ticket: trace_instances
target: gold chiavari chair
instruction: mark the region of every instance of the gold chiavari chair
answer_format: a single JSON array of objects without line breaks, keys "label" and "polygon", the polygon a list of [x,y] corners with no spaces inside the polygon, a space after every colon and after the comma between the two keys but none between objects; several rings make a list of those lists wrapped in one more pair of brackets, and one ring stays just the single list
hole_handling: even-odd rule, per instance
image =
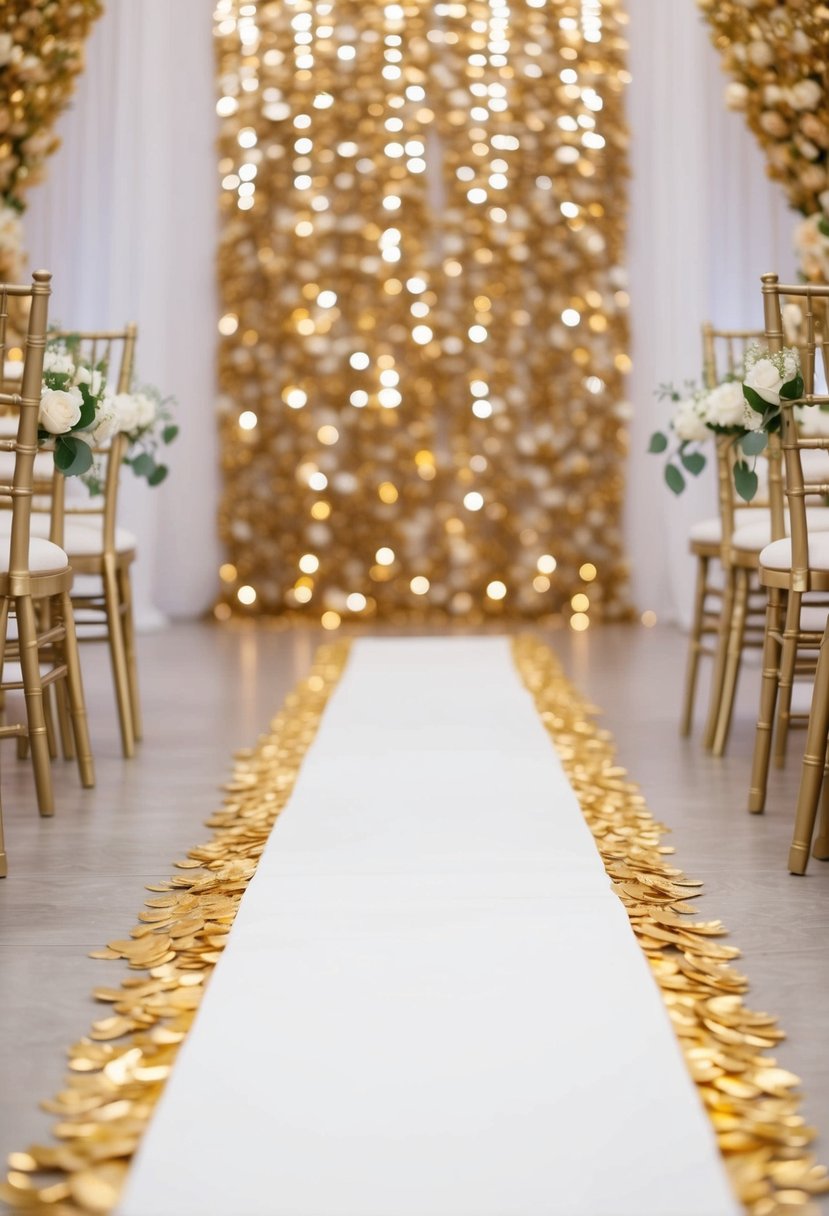
[{"label": "gold chiavari chair", "polygon": [[[779,438],[772,436],[767,451],[756,463],[762,489],[753,503],[760,512],[751,516],[735,496],[731,467],[737,454],[731,444],[721,446],[718,461],[719,497],[723,536],[721,559],[724,575],[723,605],[704,743],[718,757],[724,754],[730,732],[737,686],[745,651],[762,649],[764,643],[766,595],[760,584],[760,553],[768,543],[789,534],[789,521],[782,490],[782,457]],[[810,529],[815,532],[829,530],[829,509],[816,497],[807,507]],[[801,336],[796,326],[789,324],[786,328],[788,344],[800,345]],[[829,467],[821,454],[812,453],[816,459],[815,468],[822,467],[829,478]],[[811,623],[822,622],[819,609],[808,608]],[[779,745],[784,749],[786,732],[784,727],[778,735]],[[741,335],[745,342],[765,335],[751,333]]]},{"label": "gold chiavari chair", "polygon": [[[829,394],[815,392],[815,374],[819,356],[825,376],[827,368],[827,310],[829,287],[812,285],[781,286],[775,274],[762,276],[766,343],[773,352],[785,346],[780,300],[787,295],[802,302],[805,331],[800,345],[804,393],[796,402],[782,402],[780,444],[785,464],[785,496],[789,511],[791,535],[775,540],[760,553],[760,579],[768,593],[761,690],[749,798],[749,810],[756,813],[764,809],[775,714],[778,710],[778,727],[789,723],[792,685],[801,651],[818,652],[825,629],[814,629],[804,615],[804,596],[829,594],[829,533],[812,530],[807,505],[809,498],[829,496],[829,478],[822,463],[803,459],[809,453],[829,450],[829,436],[804,436],[797,425],[795,406],[829,406]],[[792,844],[788,867],[796,874],[804,871],[809,850],[802,840]]]},{"label": "gold chiavari chair", "polygon": [[[88,591],[77,586],[73,592],[79,642],[106,641],[109,649],[123,753],[127,758],[134,755],[136,741],[142,733],[132,601],[130,568],[136,557],[137,540],[133,534],[118,526],[117,516],[120,476],[127,445],[125,436],[117,434],[103,447],[93,449],[103,492],[90,498],[84,489],[70,497],[68,480],[55,469],[52,485],[48,532],[43,515],[33,525],[36,532],[45,534],[66,551],[76,576],[86,576],[98,584]],[[56,334],[71,339],[79,353],[94,366],[104,365],[108,382],[119,393],[129,391],[133,373],[137,328],[131,323],[121,331]],[[62,721],[64,737],[68,734]]]},{"label": "gold chiavari chair", "polygon": [[[45,816],[54,814],[54,796],[44,703],[44,688],[57,683],[65,684],[81,779],[85,788],[94,785],[94,769],[86,723],[86,714],[70,594],[73,575],[66,553],[51,541],[30,536],[34,467],[38,446],[38,421],[51,275],[45,270],[34,273],[32,286],[0,285],[0,361],[5,361],[9,299],[28,299],[30,303],[20,391],[0,394],[0,405],[20,411],[16,438],[0,439],[0,450],[15,452],[12,482],[0,486],[0,494],[12,501],[10,529],[0,542],[0,672],[2,692],[17,690],[24,692],[27,724],[0,725],[0,737],[27,737],[31,752],[39,810]],[[51,608],[47,627],[39,629],[36,606],[48,602]],[[6,666],[14,660],[20,665],[20,680],[7,679]],[[17,641],[8,642],[9,617],[15,616]]]},{"label": "gold chiavari chair", "polygon": [[[724,648],[720,642],[731,612],[730,583],[721,566],[727,567],[731,538],[736,526],[758,517],[752,514],[758,507],[735,503],[731,466],[734,458],[732,440],[724,435],[716,438],[716,463],[719,511],[717,516],[694,524],[689,531],[689,551],[696,560],[694,607],[690,632],[680,731],[684,737],[691,733],[700,661],[703,655],[714,659],[710,705],[717,706],[724,662]],[[706,388],[714,388],[728,372],[738,373],[742,366],[746,347],[751,340],[762,336],[762,331],[715,328],[710,322],[702,326],[703,364],[703,380]],[[710,709],[703,736],[706,746],[711,747],[717,714]]]}]

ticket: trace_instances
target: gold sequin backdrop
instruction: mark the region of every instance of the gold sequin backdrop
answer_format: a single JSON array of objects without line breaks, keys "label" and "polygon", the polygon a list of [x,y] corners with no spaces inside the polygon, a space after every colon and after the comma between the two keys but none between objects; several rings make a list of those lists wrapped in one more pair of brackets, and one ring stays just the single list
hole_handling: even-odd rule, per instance
[{"label": "gold sequin backdrop", "polygon": [[218,614],[300,612],[332,628],[351,618],[563,614],[574,629],[629,611],[619,523],[626,443],[623,374],[629,369],[624,239],[628,145],[622,103],[626,74],[625,14],[618,0],[413,0],[385,4],[354,0],[219,0],[214,18],[219,92],[222,233],[219,250],[221,431],[225,485],[219,525],[227,549]]}]

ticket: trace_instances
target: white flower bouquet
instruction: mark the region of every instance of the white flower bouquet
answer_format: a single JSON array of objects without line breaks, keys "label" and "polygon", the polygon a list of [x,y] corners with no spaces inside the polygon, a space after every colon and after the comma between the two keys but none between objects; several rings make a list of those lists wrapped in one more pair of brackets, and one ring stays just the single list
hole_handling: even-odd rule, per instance
[{"label": "white flower bouquet", "polygon": [[657,431],[652,435],[648,451],[656,453],[664,453],[673,447],[666,462],[664,473],[666,483],[675,494],[680,494],[686,487],[686,473],[697,477],[707,465],[706,453],[700,449],[717,434],[733,435],[738,440],[746,434],[746,407],[739,375],[730,375],[711,390],[699,389],[689,382],[682,393],[670,385],[662,385],[658,391],[660,399],[668,398],[676,404],[667,432]]},{"label": "white flower bouquet", "polygon": [[796,400],[804,392],[797,347],[784,347],[780,352],[772,352],[754,342],[747,348],[742,369],[729,375],[711,390],[697,389],[690,384],[682,394],[669,385],[660,387],[658,395],[676,402],[668,433],[656,431],[651,438],[649,451],[657,453],[669,452],[664,473],[666,483],[675,494],[682,493],[686,484],[686,473],[696,477],[706,465],[706,454],[700,447],[715,434],[731,437],[735,457],[732,468],[736,493],[746,501],[751,501],[757,493],[758,479],[754,466],[757,457],[767,446],[769,434],[780,429],[781,400]]},{"label": "white flower bouquet", "polygon": [[177,437],[178,429],[172,418],[172,399],[163,399],[156,389],[147,387],[135,392],[113,393],[108,386],[106,361],[101,361],[94,366],[81,354],[79,340],[69,337],[49,340],[44,357],[43,385],[39,413],[39,440],[42,447],[54,450],[55,465],[65,476],[80,476],[93,494],[100,492],[102,486],[99,466],[95,459],[95,449],[105,448],[117,434],[124,434],[128,441],[124,462],[154,487],[167,477],[168,467],[158,459],[159,450]]}]

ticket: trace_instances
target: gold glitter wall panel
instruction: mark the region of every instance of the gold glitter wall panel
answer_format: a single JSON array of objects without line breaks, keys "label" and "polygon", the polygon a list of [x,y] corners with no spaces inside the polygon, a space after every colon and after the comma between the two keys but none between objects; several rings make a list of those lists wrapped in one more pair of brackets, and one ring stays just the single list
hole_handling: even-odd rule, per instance
[{"label": "gold glitter wall panel", "polygon": [[625,442],[622,374],[629,368],[623,253],[627,159],[621,95],[626,81],[624,15],[616,0],[366,4],[358,0],[219,1],[216,11],[222,231],[219,257],[221,424],[225,486],[219,525],[228,553],[217,614],[302,612],[332,628],[348,618],[565,614],[575,629],[628,610],[619,524]]}]

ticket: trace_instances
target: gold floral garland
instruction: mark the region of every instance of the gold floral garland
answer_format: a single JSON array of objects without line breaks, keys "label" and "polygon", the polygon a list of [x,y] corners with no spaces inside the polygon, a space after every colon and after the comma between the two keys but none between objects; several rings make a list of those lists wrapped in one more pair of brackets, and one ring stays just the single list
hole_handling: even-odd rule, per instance
[{"label": "gold floral garland", "polygon": [[84,67],[84,42],[94,20],[103,12],[102,0],[73,0],[72,4],[54,0],[36,5],[30,0],[4,0],[0,8],[0,281],[19,281],[23,273],[22,230],[19,217],[25,206],[25,194],[29,187],[41,179],[45,159],[57,148],[60,142],[52,127],[69,100],[76,77]]},{"label": "gold floral garland", "polygon": [[[11,1153],[0,1198],[16,1210],[71,1216],[108,1213],[116,1206],[128,1166],[159,1099],[275,821],[287,803],[327,702],[347,662],[349,646],[343,642],[319,650],[310,676],[298,685],[255,748],[238,753],[224,805],[209,821],[214,837],[177,863],[180,873],[156,887],[129,938],[113,940],[92,957],[126,960],[135,974],[116,986],[99,986],[93,995],[114,1010],[69,1050],[70,1073],[65,1089],[44,1107],[55,1115],[57,1144]],[[720,921],[688,920],[699,885],[666,860],[672,850],[662,843],[663,828],[652,818],[639,791],[616,762],[612,737],[600,728],[547,647],[529,636],[513,643],[516,666],[555,745],[602,858],[660,988],[692,1076],[710,1116],[734,1187],[750,1216],[812,1213],[811,1197],[827,1190],[827,1175],[807,1150],[815,1134],[799,1112],[798,1079],[767,1055],[784,1036],[772,1015],[749,1011],[741,1002],[748,981],[728,965],[740,952],[715,940],[725,933]]]},{"label": "gold floral garland", "polygon": [[726,100],[731,109],[741,110],[765,152],[769,176],[781,182],[792,207],[806,217],[795,229],[794,242],[804,276],[811,281],[829,281],[829,5],[811,0],[790,0],[784,6],[777,0],[697,0],[711,28],[713,45],[721,52],[724,69],[733,79],[726,89]]},{"label": "gold floral garland", "polygon": [[769,175],[782,182],[792,207],[807,216],[821,210],[821,196],[829,187],[829,91],[827,87],[827,65],[829,61],[829,6],[809,0],[792,0],[784,6],[777,0],[755,0],[750,4],[733,0],[698,0],[712,31],[712,41],[722,55],[724,68],[734,79],[725,92],[729,106],[744,111],[749,125],[767,154]]}]

